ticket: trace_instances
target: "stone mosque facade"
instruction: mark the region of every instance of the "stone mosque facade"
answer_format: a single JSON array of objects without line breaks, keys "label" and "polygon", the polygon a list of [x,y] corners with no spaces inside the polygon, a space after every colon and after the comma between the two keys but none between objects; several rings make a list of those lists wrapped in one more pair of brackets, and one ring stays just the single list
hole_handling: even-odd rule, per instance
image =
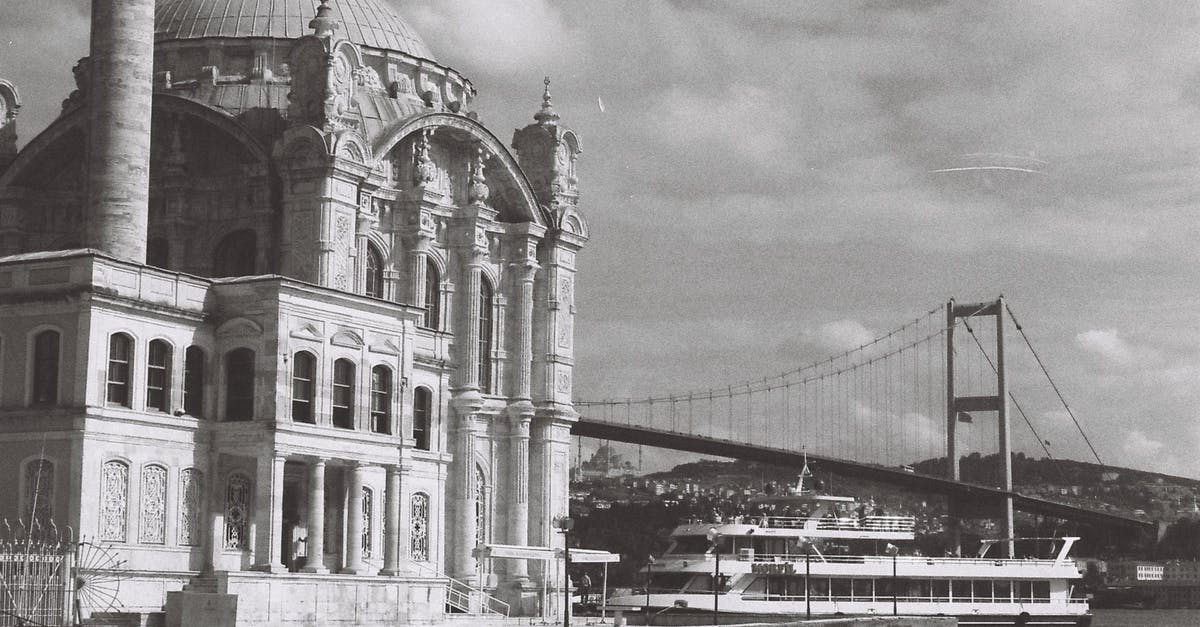
[{"label": "stone mosque facade", "polygon": [[482,545],[514,545],[550,553],[563,542],[555,522],[567,512],[576,256],[588,237],[577,194],[578,137],[560,122],[547,84],[532,124],[515,132],[510,149],[474,114],[472,82],[439,61],[387,0],[94,0],[90,55],[74,67],[77,86],[52,124],[16,152],[17,86],[0,79],[0,470],[13,479],[0,483],[0,517],[24,528],[65,530],[99,544],[122,559],[121,611],[164,612],[174,624],[395,624],[439,621],[451,608],[456,585],[480,588],[510,604],[513,616],[551,611],[539,591],[561,586],[561,564],[539,559],[478,559]]}]

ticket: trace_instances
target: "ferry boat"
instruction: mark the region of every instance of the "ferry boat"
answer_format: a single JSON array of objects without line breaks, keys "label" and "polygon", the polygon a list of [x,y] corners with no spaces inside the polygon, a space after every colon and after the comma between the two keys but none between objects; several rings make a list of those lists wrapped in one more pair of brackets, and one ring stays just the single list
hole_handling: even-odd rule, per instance
[{"label": "ferry boat", "polygon": [[[1076,537],[1034,539],[1037,553],[1051,557],[1017,559],[994,557],[1010,539],[984,540],[975,557],[925,557],[910,549],[915,539],[915,518],[865,511],[853,498],[818,494],[804,489],[807,464],[792,494],[759,498],[761,504],[776,506],[773,513],[713,522],[688,521],[674,529],[669,549],[647,568],[647,593],[609,598],[607,608],[626,611],[632,620],[648,619],[659,625],[713,623],[714,607],[722,622],[762,622],[864,615],[955,616],[963,626],[1021,625],[1089,626],[1092,618],[1080,585],[1081,573],[1068,556]],[[789,515],[774,515],[787,506]]]}]

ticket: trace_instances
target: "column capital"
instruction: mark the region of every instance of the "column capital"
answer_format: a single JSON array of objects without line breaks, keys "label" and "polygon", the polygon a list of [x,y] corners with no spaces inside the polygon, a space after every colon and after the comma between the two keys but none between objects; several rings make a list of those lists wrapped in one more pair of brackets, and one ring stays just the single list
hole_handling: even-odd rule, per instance
[{"label": "column capital", "polygon": [[470,415],[478,413],[484,405],[484,399],[477,389],[469,388],[456,392],[454,392],[450,401],[451,406],[461,415]]},{"label": "column capital", "polygon": [[507,264],[513,275],[515,281],[519,283],[530,283],[534,282],[537,272],[541,267],[536,260],[530,259],[524,259]]},{"label": "column capital", "polygon": [[506,408],[506,413],[508,414],[510,422],[514,425],[522,424],[527,428],[532,421],[536,412],[534,405],[529,400],[520,400],[509,404]]}]

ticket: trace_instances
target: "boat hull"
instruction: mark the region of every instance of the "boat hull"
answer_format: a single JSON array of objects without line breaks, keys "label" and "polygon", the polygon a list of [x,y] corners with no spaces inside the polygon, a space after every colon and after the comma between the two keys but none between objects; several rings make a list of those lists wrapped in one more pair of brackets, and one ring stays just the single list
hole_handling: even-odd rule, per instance
[{"label": "boat hull", "polygon": [[[666,611],[656,612],[648,624],[644,611],[631,611],[624,614],[629,625],[652,625],[662,627],[710,625],[735,625],[753,623],[779,623],[792,622],[806,619],[804,614],[751,613],[721,612],[715,623],[711,611],[672,608]],[[1006,614],[968,614],[960,615],[907,613],[902,616],[954,616],[962,627],[1034,626],[1077,627],[1089,627],[1092,622],[1092,615],[1059,614],[1031,615],[1027,616]],[[813,619],[827,619],[850,618],[856,616],[880,616],[880,614],[814,614]]]}]

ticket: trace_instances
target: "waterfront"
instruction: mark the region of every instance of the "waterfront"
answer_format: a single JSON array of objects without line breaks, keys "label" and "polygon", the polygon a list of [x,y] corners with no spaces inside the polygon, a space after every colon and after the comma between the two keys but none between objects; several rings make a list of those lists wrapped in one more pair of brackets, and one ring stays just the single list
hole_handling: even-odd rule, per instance
[{"label": "waterfront", "polygon": [[1091,627],[1195,627],[1200,624],[1200,610],[1191,609],[1183,610],[1133,610],[1103,609],[1094,611],[1094,621]]}]

